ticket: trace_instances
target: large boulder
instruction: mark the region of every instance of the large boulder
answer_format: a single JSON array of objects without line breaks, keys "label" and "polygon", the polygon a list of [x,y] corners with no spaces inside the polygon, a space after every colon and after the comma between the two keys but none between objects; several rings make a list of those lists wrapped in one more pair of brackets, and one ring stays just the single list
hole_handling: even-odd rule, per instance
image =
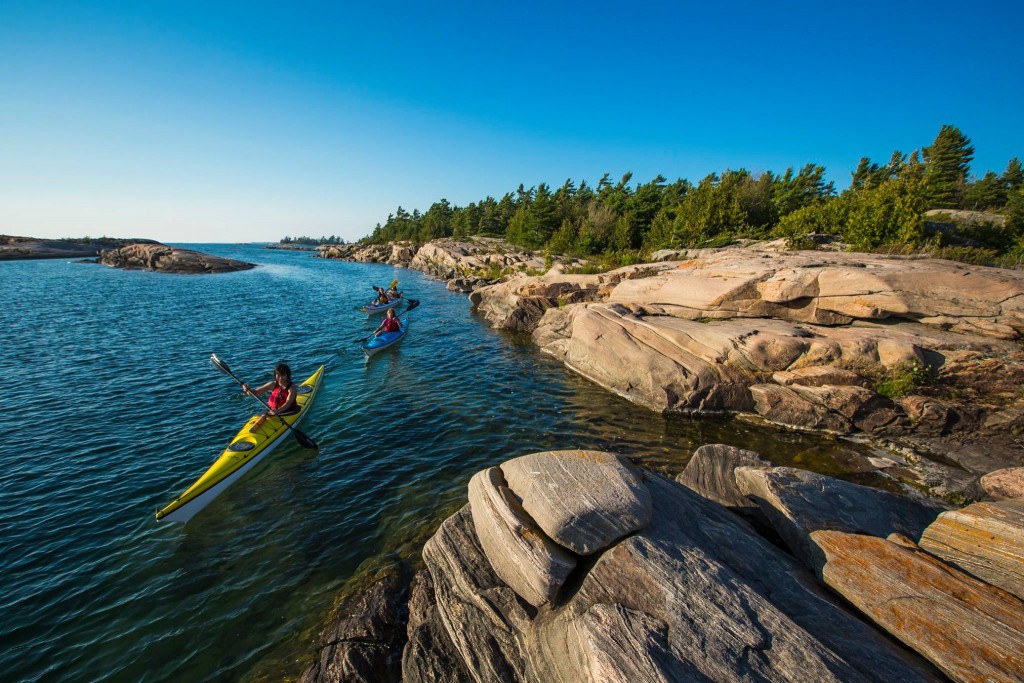
[{"label": "large boulder", "polygon": [[895,542],[871,536],[824,530],[811,533],[811,539],[824,558],[821,574],[827,584],[893,636],[926,657],[954,681],[1002,681],[1008,683],[1024,680],[1024,603],[1010,595],[951,567],[915,549],[909,540],[894,538]]},{"label": "large boulder", "polygon": [[757,507],[755,503],[749,500],[736,484],[735,471],[738,467],[771,467],[772,463],[756,452],[723,444],[708,444],[700,447],[695,451],[681,474],[676,477],[677,481],[707,498],[727,507],[735,509],[748,509]]},{"label": "large boulder", "polygon": [[767,469],[741,467],[734,472],[739,489],[759,505],[763,514],[790,548],[809,568],[817,570],[821,559],[809,537],[812,532],[820,530],[836,530],[851,533],[865,533],[884,538],[894,532],[917,539],[945,508],[934,503],[859,485],[815,473],[788,467],[779,467]]},{"label": "large boulder", "polygon": [[981,478],[980,484],[986,494],[995,500],[1010,500],[1018,498],[1024,498],[1024,467],[1005,468],[988,473]]},{"label": "large boulder", "polygon": [[1024,598],[1024,498],[1009,501],[976,503],[961,509],[944,512],[924,530],[919,543],[922,548],[971,574],[1020,598]]},{"label": "large boulder", "polygon": [[576,557],[553,541],[539,529],[516,496],[507,486],[499,468],[493,467],[477,473],[469,482],[469,500],[475,529],[482,548],[496,574],[518,594],[534,606],[542,605],[554,596],[576,564]]},{"label": "large boulder", "polygon": [[651,520],[651,499],[639,470],[621,458],[606,452],[577,450],[534,453],[509,460],[500,466],[509,488],[522,502],[523,507],[540,529],[561,546],[581,555],[590,555],[607,547],[624,536],[645,527]]}]

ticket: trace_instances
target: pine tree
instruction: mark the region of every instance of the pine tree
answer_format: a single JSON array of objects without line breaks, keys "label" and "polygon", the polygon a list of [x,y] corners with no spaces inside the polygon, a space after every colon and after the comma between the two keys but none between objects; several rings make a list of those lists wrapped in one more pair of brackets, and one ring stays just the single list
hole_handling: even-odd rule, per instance
[{"label": "pine tree", "polygon": [[969,139],[957,127],[947,124],[942,126],[932,145],[923,149],[925,165],[925,192],[926,202],[929,208],[959,208],[974,152]]},{"label": "pine tree", "polygon": [[1006,203],[1007,195],[1003,179],[993,172],[989,170],[984,177],[971,183],[966,187],[963,204],[966,208],[974,210],[984,210],[1002,208]]},{"label": "pine tree", "polygon": [[1018,190],[1024,185],[1024,171],[1020,160],[1015,157],[1009,161],[1008,165],[1001,178],[1007,190],[1011,192]]}]

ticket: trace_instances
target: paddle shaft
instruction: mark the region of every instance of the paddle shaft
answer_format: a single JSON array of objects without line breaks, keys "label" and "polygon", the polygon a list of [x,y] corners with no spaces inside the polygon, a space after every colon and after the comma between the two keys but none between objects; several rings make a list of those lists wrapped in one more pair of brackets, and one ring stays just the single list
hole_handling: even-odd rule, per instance
[{"label": "paddle shaft", "polygon": [[[318,449],[318,445],[307,435],[294,427],[280,416],[276,416],[293,433],[300,444],[307,448]],[[232,378],[245,390],[246,384],[238,378],[223,361],[218,360],[213,364]],[[247,393],[258,401],[270,413],[274,412],[265,401],[250,390]]]}]

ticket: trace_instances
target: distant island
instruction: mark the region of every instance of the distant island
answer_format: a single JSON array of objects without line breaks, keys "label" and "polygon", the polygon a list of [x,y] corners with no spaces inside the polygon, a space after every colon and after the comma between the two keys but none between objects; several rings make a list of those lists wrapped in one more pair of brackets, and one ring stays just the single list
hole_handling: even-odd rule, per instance
[{"label": "distant island", "polygon": [[230,272],[254,268],[255,264],[210,255],[195,251],[167,246],[153,240],[134,238],[71,238],[52,240],[29,237],[0,235],[0,261],[65,258],[88,259],[95,257],[91,262],[123,269],[149,270],[157,272],[181,274],[197,274]]},{"label": "distant island", "polygon": [[106,237],[92,238],[88,237],[74,238],[50,239],[19,236],[0,235],[0,261],[15,260],[66,258],[82,258],[97,257],[102,250],[114,249],[131,244],[157,244],[152,240],[133,238],[110,238]]}]

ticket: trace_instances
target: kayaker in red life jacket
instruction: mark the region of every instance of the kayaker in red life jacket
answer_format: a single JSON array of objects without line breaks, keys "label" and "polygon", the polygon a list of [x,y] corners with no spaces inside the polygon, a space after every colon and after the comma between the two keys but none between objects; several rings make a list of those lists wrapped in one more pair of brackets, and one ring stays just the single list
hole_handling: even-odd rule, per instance
[{"label": "kayaker in red life jacket", "polygon": [[386,314],[382,322],[374,332],[374,336],[378,336],[382,333],[387,332],[396,332],[400,330],[400,322],[396,314],[394,309],[389,309]]},{"label": "kayaker in red life jacket", "polygon": [[279,362],[274,371],[274,380],[254,389],[250,388],[247,384],[243,384],[243,390],[251,395],[258,396],[270,391],[267,403],[271,410],[264,413],[250,429],[250,433],[256,431],[265,421],[268,416],[276,416],[292,414],[298,410],[296,403],[297,389],[291,378],[291,371],[288,365]]}]

